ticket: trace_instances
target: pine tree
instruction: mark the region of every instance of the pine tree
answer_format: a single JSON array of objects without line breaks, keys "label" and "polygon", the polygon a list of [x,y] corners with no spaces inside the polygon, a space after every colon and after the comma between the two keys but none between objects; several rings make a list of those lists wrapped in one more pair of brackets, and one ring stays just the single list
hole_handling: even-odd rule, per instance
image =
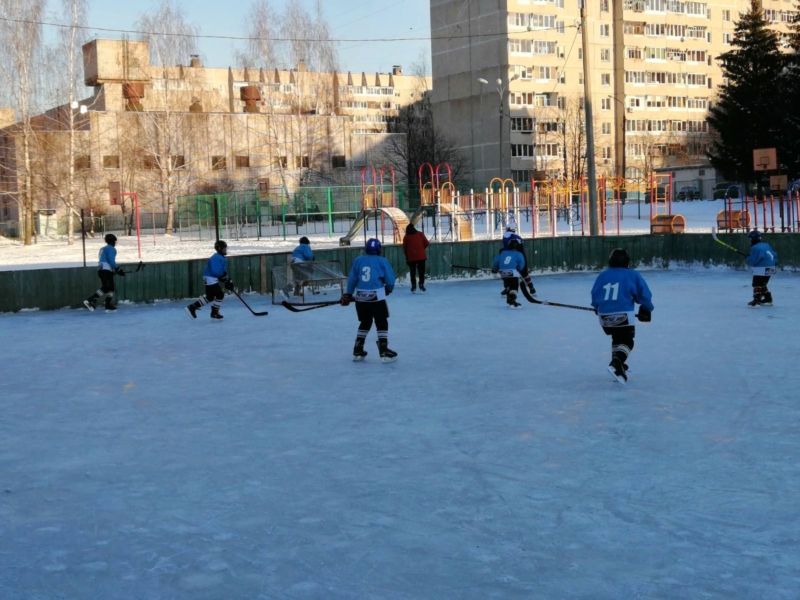
[{"label": "pine tree", "polygon": [[794,17],[787,40],[791,50],[785,57],[786,67],[783,71],[782,89],[780,95],[781,107],[784,117],[784,127],[778,148],[780,162],[786,165],[791,181],[800,177],[800,104],[797,100],[800,96],[800,12],[796,12]]},{"label": "pine tree", "polygon": [[[785,57],[780,51],[778,34],[768,28],[761,5],[757,0],[753,0],[749,11],[742,15],[736,26],[731,50],[718,57],[726,82],[720,86],[718,100],[710,110],[707,120],[718,136],[709,150],[709,157],[713,166],[729,180],[747,182],[758,180],[753,168],[753,149],[779,147],[785,118],[783,112],[776,104],[782,82],[782,70],[785,64]],[[783,161],[779,153],[778,160]]]}]

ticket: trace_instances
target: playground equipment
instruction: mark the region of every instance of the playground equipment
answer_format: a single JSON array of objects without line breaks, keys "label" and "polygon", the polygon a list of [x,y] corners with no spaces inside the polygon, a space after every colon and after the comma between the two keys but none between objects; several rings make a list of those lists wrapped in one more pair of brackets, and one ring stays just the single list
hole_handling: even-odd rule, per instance
[{"label": "playground equipment", "polygon": [[685,218],[681,215],[672,215],[672,208],[673,184],[672,174],[659,174],[651,173],[650,184],[650,230],[651,234],[684,233],[686,224]]},{"label": "playground equipment", "polygon": [[[402,243],[406,227],[409,223],[409,219],[403,211],[395,206],[395,172],[391,166],[381,166],[379,178],[373,166],[367,166],[362,169],[362,209],[348,233],[339,240],[341,246],[349,246],[363,226],[365,242],[367,238],[367,221],[374,218],[376,235],[380,230],[381,239],[385,243],[384,234],[388,220],[393,236],[393,243]],[[384,175],[388,172],[391,176],[391,191],[387,193],[385,188]],[[367,183],[367,173],[372,174],[372,184]]]},{"label": "playground equipment", "polygon": [[800,207],[800,180],[789,185],[785,194],[762,196],[745,196],[740,186],[730,186],[739,189],[738,198],[726,197],[724,201],[724,209],[717,214],[717,228],[721,231],[735,232],[740,231],[746,232],[753,228],[773,233],[777,230],[781,232],[795,232],[800,231],[800,222],[798,222],[798,211]]},{"label": "playground equipment", "polygon": [[[409,221],[415,225],[421,220],[427,207],[435,206],[434,221],[434,235],[436,240],[444,239],[443,216],[447,214],[449,221],[449,229],[447,234],[460,241],[472,240],[474,228],[474,210],[468,214],[461,206],[461,197],[452,181],[452,172],[448,163],[441,163],[436,166],[435,170],[429,162],[419,166],[418,179],[420,186],[420,205]],[[448,179],[442,183],[442,168],[446,169]],[[430,181],[424,182],[423,177],[426,173],[426,167],[430,177]]]}]

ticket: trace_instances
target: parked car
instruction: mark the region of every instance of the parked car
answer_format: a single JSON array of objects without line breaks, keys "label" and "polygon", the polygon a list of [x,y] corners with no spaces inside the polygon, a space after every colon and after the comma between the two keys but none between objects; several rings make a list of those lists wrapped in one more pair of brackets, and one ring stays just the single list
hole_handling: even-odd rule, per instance
[{"label": "parked car", "polygon": [[716,184],[713,193],[713,200],[723,199],[727,197],[734,198],[739,198],[740,193],[739,188],[735,183],[727,182],[721,182]]},{"label": "parked car", "polygon": [[676,200],[681,201],[691,201],[700,199],[700,193],[697,187],[693,186],[683,186],[679,188]]}]

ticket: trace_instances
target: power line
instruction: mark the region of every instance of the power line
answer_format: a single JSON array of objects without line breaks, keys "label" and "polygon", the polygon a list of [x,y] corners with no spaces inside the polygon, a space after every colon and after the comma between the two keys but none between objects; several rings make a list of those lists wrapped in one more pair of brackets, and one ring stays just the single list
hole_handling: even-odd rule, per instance
[{"label": "power line", "polygon": [[[182,33],[133,30],[94,27],[90,26],[71,25],[35,20],[17,19],[0,17],[0,21],[32,25],[38,25],[68,29],[74,27],[78,29],[109,33],[145,36],[188,37],[203,39],[210,39],[248,41],[255,41],[265,39],[258,37],[222,35],[216,35],[200,34],[194,35]],[[268,39],[277,42],[395,42],[416,41],[449,40],[467,38],[498,37],[509,36],[504,32],[497,33],[449,35],[387,38],[307,38],[285,37],[273,37]],[[556,26],[519,33],[521,34],[557,30]],[[566,28],[577,28],[577,25],[571,25]]]}]

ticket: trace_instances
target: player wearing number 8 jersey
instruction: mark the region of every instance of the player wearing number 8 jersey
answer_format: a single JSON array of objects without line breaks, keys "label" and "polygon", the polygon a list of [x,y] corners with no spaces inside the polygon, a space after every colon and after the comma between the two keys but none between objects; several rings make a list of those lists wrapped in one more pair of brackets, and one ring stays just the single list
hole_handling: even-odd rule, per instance
[{"label": "player wearing number 8 jersey", "polygon": [[398,354],[388,348],[388,323],[389,313],[386,298],[393,291],[395,284],[395,275],[389,261],[380,256],[381,245],[378,239],[368,239],[365,250],[366,254],[356,258],[351,268],[347,282],[346,292],[342,297],[342,304],[346,306],[355,299],[359,326],[353,354],[355,362],[362,360],[368,355],[364,348],[365,341],[374,320],[377,331],[379,354],[383,362],[393,362]]},{"label": "player wearing number 8 jersey", "polygon": [[609,268],[602,272],[595,281],[591,294],[593,307],[598,315],[604,332],[612,338],[612,359],[608,369],[614,378],[622,385],[627,381],[627,359],[634,346],[635,327],[634,322],[634,311],[636,302],[641,305],[636,318],[643,322],[650,322],[653,309],[652,295],[643,277],[635,270],[629,269],[630,257],[625,249],[614,249],[609,258]]}]

